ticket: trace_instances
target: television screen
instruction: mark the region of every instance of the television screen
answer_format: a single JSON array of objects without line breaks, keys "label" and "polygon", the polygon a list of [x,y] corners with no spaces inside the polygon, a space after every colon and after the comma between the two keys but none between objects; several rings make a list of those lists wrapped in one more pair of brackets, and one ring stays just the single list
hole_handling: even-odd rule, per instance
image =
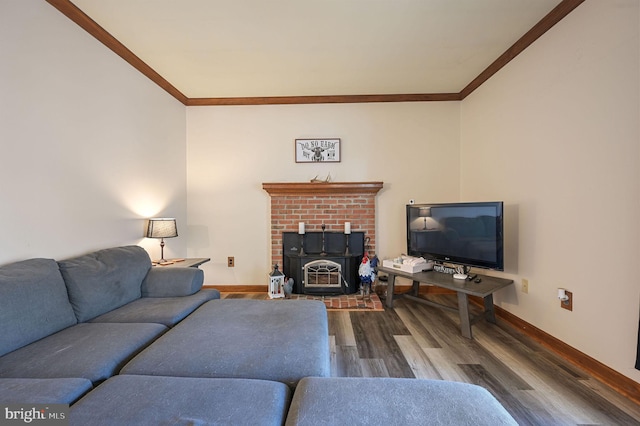
[{"label": "television screen", "polygon": [[433,260],[442,263],[446,262],[461,265],[504,271],[503,238],[503,202],[472,202],[470,203],[424,204],[412,204],[406,206],[407,229],[407,254]]}]

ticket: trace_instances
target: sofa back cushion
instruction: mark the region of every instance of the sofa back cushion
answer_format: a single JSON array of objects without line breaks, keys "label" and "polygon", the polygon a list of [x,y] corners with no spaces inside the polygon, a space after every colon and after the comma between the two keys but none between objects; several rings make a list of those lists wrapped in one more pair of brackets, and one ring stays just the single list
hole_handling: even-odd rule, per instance
[{"label": "sofa back cushion", "polygon": [[146,251],[139,246],[127,246],[106,249],[94,252],[89,254],[58,262],[68,291],[70,301],[78,321],[84,322],[124,305],[141,297],[141,283],[151,267],[151,261]]},{"label": "sofa back cushion", "polygon": [[30,259],[0,267],[0,326],[3,330],[0,334],[0,356],[75,324],[77,321],[67,295],[67,291],[56,262],[52,259]]}]

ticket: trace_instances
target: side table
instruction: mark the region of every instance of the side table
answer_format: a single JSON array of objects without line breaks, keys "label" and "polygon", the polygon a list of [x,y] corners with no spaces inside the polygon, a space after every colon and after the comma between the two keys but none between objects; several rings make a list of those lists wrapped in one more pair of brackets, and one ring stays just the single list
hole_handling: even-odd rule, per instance
[{"label": "side table", "polygon": [[193,267],[197,268],[204,263],[210,261],[210,258],[186,258],[182,259],[171,259],[166,262],[161,264],[157,262],[152,262],[153,266],[165,268],[176,267]]}]

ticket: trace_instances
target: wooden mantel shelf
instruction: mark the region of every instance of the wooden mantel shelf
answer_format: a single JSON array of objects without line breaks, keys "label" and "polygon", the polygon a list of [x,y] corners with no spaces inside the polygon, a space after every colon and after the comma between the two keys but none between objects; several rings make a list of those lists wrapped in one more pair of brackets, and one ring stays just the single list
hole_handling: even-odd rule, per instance
[{"label": "wooden mantel shelf", "polygon": [[305,182],[291,182],[289,183],[263,183],[263,189],[271,195],[330,195],[352,193],[363,193],[376,194],[383,186],[383,182],[329,182],[325,183]]}]

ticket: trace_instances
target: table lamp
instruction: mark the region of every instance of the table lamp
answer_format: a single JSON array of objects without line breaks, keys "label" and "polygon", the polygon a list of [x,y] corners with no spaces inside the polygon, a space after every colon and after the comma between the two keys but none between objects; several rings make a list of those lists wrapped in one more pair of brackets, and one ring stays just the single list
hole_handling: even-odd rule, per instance
[{"label": "table lamp", "polygon": [[164,258],[164,238],[178,237],[176,222],[176,218],[152,218],[148,220],[147,232],[145,236],[148,238],[160,238],[161,240],[160,247],[161,245],[161,258],[158,262],[167,262]]},{"label": "table lamp", "polygon": [[429,207],[421,207],[419,210],[419,216],[423,218],[424,218],[424,229],[422,230],[428,230],[427,225],[427,218],[430,217],[431,217],[431,208]]}]

